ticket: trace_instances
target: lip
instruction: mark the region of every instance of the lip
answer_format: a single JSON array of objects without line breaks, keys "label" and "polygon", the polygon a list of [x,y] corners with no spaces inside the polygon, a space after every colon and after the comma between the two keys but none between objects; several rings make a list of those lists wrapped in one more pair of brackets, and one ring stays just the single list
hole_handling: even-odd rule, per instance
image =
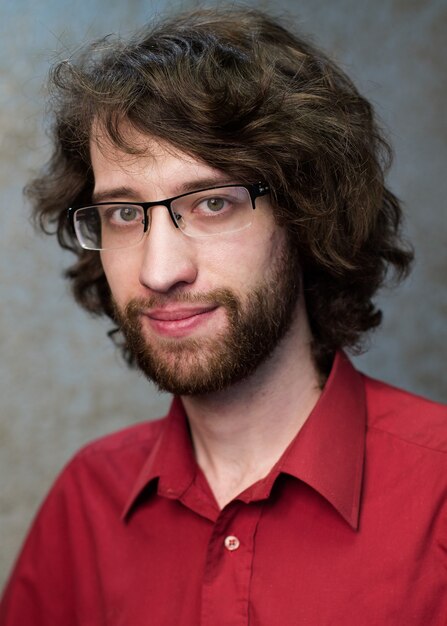
[{"label": "lip", "polygon": [[190,334],[208,321],[214,314],[219,306],[209,306],[184,307],[172,308],[155,309],[141,313],[144,320],[146,319],[152,330],[161,335],[168,337],[181,337]]}]

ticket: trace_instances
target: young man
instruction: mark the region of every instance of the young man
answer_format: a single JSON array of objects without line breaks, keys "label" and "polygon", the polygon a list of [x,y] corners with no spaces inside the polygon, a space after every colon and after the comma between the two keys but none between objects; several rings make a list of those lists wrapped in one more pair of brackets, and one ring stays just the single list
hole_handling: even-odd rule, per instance
[{"label": "young man", "polygon": [[77,301],[87,310],[109,316],[120,330],[122,353],[160,387],[176,395],[167,418],[141,424],[86,446],[64,470],[41,508],[5,592],[0,613],[0,626],[53,625],[291,626],[296,624],[439,625],[447,618],[447,436],[447,409],[367,378],[356,372],[342,350],[357,348],[364,333],[381,322],[372,298],[390,269],[404,276],[412,256],[399,240],[400,206],[383,181],[389,151],[375,124],[371,108],[348,79],[325,55],[257,11],[233,10],[192,12],[147,29],[130,42],[106,41],[90,47],[76,61],[59,65],[54,72],[55,151],[46,171],[28,188],[42,225],[56,224],[60,244],[76,252],[78,262],[67,272]]}]

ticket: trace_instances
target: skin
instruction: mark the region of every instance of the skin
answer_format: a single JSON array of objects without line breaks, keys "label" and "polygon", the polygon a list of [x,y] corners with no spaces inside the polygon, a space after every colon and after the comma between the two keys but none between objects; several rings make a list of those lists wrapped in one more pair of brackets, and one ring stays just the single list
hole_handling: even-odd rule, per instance
[{"label": "skin", "polygon": [[[157,303],[141,317],[144,340],[159,350],[160,358],[171,359],[169,346],[184,339],[197,339],[203,344],[227,330],[226,308],[198,302],[178,304],[175,299],[184,295],[207,294],[217,289],[229,289],[244,303],[248,292],[259,284],[286,245],[285,231],[275,223],[268,196],[258,199],[250,229],[207,239],[194,239],[187,237],[174,227],[165,207],[153,207],[150,231],[139,245],[129,249],[101,252],[102,264],[116,304],[122,311],[131,299],[155,298]],[[305,422],[320,394],[319,378],[310,354],[311,338],[303,298],[299,297],[290,329],[271,355],[251,376],[221,391],[182,398],[188,416],[196,458],[209,483],[218,507],[223,507],[239,493],[267,474]],[[174,196],[188,190],[186,186],[198,181],[213,180],[215,185],[230,182],[223,173],[168,146],[133,132],[132,141],[149,149],[145,155],[134,156],[121,152],[97,131],[91,143],[91,155],[95,181],[94,195],[98,200],[151,201]],[[197,358],[206,359],[206,351],[201,351]]]}]

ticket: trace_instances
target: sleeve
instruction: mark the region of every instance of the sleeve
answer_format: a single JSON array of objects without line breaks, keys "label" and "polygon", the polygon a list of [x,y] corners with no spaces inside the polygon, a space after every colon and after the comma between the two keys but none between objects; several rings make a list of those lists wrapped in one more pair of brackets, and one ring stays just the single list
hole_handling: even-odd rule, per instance
[{"label": "sleeve", "polygon": [[82,504],[82,495],[72,462],[57,480],[40,509],[33,523],[5,589],[0,605],[0,626],[52,626],[103,625],[103,620],[96,607],[91,605],[91,599],[95,594],[93,553],[91,536]]}]

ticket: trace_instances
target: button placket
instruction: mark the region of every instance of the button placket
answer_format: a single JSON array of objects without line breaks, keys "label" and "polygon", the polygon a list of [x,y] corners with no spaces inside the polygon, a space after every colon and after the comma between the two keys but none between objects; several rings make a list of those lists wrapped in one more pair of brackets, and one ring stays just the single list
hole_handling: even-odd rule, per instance
[{"label": "button placket", "polygon": [[[234,626],[247,626],[249,597],[254,551],[254,538],[262,507],[257,503],[248,504],[240,501],[233,501],[222,510],[215,524],[213,532],[209,542],[203,581],[202,596],[201,626],[213,626],[230,623]],[[222,596],[228,599],[222,607]]]}]

